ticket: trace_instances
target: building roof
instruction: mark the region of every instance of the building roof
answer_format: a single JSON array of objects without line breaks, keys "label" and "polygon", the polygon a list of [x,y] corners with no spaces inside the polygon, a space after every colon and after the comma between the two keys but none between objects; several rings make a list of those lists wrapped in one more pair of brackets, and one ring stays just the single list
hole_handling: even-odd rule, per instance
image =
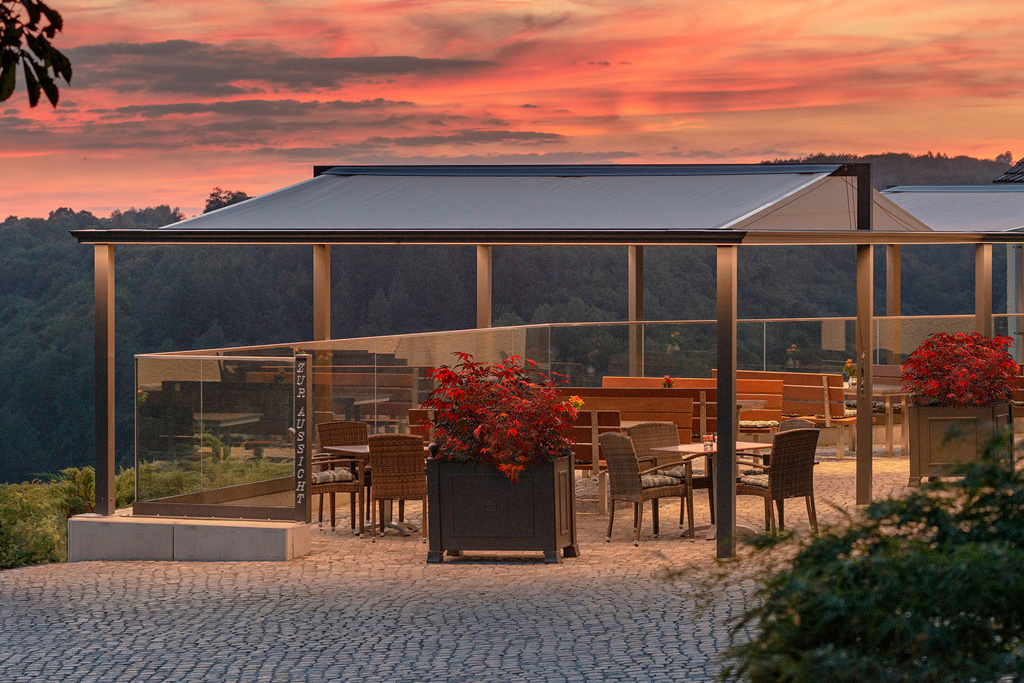
[{"label": "building roof", "polygon": [[994,185],[938,186],[898,186],[883,191],[883,195],[919,220],[938,232],[981,233],[996,233],[1017,231],[1024,228],[1024,185],[1002,184]]},{"label": "building roof", "polygon": [[[867,203],[858,211],[857,181],[870,168],[864,164],[664,165],[317,166],[309,180],[152,231],[73,231],[82,242],[322,242],[345,243],[389,242],[460,243],[740,243],[746,234],[795,235],[792,240],[807,242],[809,233],[864,237]],[[924,224],[875,191],[871,193],[871,232],[931,232]]]},{"label": "building roof", "polygon": [[1012,167],[1005,172],[1000,176],[993,180],[994,183],[1024,183],[1024,157]]}]

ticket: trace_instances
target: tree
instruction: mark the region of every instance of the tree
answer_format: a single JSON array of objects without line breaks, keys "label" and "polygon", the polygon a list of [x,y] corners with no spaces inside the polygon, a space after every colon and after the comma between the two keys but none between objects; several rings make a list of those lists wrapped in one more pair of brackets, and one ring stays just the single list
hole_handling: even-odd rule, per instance
[{"label": "tree", "polygon": [[61,78],[68,84],[72,77],[71,63],[62,53],[52,46],[50,42],[63,27],[61,15],[40,0],[0,0],[0,102],[9,99],[15,88],[17,67],[22,65],[30,106],[34,107],[38,104],[41,90],[55,108],[59,99],[59,90],[54,79]]},{"label": "tree", "polygon": [[236,191],[224,190],[219,187],[215,187],[206,201],[203,213],[207,213],[224,207],[244,201],[251,198],[248,194],[243,191]]}]

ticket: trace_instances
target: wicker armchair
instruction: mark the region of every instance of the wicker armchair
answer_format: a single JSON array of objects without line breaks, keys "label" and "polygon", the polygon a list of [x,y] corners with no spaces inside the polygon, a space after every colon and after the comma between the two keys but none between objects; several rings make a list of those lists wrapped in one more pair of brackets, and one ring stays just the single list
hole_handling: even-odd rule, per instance
[{"label": "wicker armchair", "polygon": [[423,543],[427,541],[427,493],[425,453],[422,438],[416,435],[402,434],[373,435],[369,439],[370,466],[373,472],[373,484],[371,488],[371,530],[374,542],[376,536],[378,504],[380,508],[383,529],[383,501],[399,501],[399,522],[404,520],[404,500],[421,500],[423,513],[421,527]]},{"label": "wicker armchair", "polygon": [[[638,547],[643,514],[643,503],[651,500],[654,537],[659,535],[658,499],[666,497],[689,497],[692,501],[692,489],[689,481],[656,473],[660,470],[684,464],[686,460],[678,460],[641,471],[630,437],[619,433],[610,432],[600,435],[599,439],[605,458],[610,481],[611,504],[609,508],[609,520],[606,541],[610,542],[614,520],[615,500],[630,501],[634,506],[635,534],[634,545]],[[691,516],[690,537],[695,537]]]},{"label": "wicker armchair", "polygon": [[351,527],[355,530],[357,510],[359,511],[359,533],[363,534],[365,530],[365,517],[362,513],[362,499],[366,480],[365,459],[349,456],[336,452],[324,451],[325,447],[367,444],[368,435],[367,426],[365,422],[330,421],[316,424],[318,446],[322,451],[313,455],[310,461],[310,495],[320,494],[319,520],[322,525],[324,494],[330,494],[331,518],[331,528],[335,527],[336,493],[350,493]]},{"label": "wicker armchair", "polygon": [[[662,467],[673,461],[678,461],[679,456],[671,453],[653,450],[658,447],[675,446],[679,444],[678,429],[674,423],[666,422],[644,422],[628,427],[625,431],[631,440],[639,462]],[[694,526],[693,495],[693,485],[686,490],[687,495],[681,498],[679,524],[682,529],[684,521],[684,512],[688,513],[689,527],[692,533]],[[692,461],[687,462],[663,469],[658,472],[678,479],[694,481]]]},{"label": "wicker armchair", "polygon": [[765,530],[776,533],[776,524],[772,501],[776,504],[778,511],[778,530],[784,530],[784,499],[803,497],[806,503],[811,529],[816,536],[818,529],[814,500],[813,472],[819,429],[793,429],[777,433],[772,446],[770,465],[762,465],[750,462],[742,462],[746,466],[751,466],[764,471],[760,474],[745,474],[740,476],[737,483],[737,495],[755,495],[763,498],[765,505]]}]

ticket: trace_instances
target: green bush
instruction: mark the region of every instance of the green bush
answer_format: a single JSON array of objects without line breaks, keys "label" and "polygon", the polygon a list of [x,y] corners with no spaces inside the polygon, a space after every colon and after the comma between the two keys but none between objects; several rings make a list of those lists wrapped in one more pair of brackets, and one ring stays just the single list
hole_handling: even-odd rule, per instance
[{"label": "green bush", "polygon": [[[95,489],[95,473],[92,467],[64,469],[50,481],[36,481],[22,484],[0,485],[0,569],[46,563],[65,561],[67,556],[66,541],[67,521],[71,516],[94,511]],[[130,506],[134,499],[134,470],[123,470],[116,477],[117,508]]]},{"label": "green bush", "polygon": [[65,527],[62,523],[57,501],[49,484],[34,482],[20,484],[0,485],[0,569],[6,569],[20,566],[63,561],[66,557]]},{"label": "green bush", "polygon": [[863,517],[806,544],[786,568],[767,577],[759,588],[757,601],[734,627],[722,679],[756,683],[784,681],[915,682],[1016,680],[1024,668],[1024,475],[996,460],[999,444],[990,445],[980,464],[962,470],[963,478],[929,483],[903,498],[877,502],[868,506]]}]

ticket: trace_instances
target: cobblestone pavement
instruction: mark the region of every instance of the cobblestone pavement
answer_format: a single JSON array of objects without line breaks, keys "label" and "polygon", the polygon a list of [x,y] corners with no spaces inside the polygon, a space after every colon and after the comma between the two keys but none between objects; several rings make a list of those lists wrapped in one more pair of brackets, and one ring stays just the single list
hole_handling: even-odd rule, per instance
[{"label": "cobblestone pavement", "polygon": [[[606,519],[596,517],[594,479],[578,478],[578,525],[582,557],[544,566],[538,556],[481,554],[425,565],[426,546],[414,537],[389,536],[374,543],[351,536],[345,515],[337,532],[326,526],[315,531],[313,554],[287,563],[98,562],[42,566],[0,572],[0,681],[471,681],[712,680],[720,665],[716,657],[727,642],[726,620],[740,614],[754,587],[747,581],[725,578],[706,603],[697,598],[710,592],[701,581],[715,566],[715,543],[679,538],[677,504],[662,504],[662,537],[653,539],[648,514],[640,547],[632,546],[628,510],[618,516],[612,543],[604,543]],[[815,472],[819,521],[828,524],[854,508],[854,461],[824,457]],[[909,470],[907,458],[874,458],[875,497],[902,492]],[[743,496],[738,507],[739,522],[758,528],[764,523],[761,500]],[[804,506],[795,500],[787,509],[787,526],[806,534],[808,527]],[[700,491],[696,507],[697,521],[708,521],[707,499]],[[668,581],[660,575],[667,568],[688,570],[683,578]],[[410,504],[412,521],[418,521],[418,506]]]}]

